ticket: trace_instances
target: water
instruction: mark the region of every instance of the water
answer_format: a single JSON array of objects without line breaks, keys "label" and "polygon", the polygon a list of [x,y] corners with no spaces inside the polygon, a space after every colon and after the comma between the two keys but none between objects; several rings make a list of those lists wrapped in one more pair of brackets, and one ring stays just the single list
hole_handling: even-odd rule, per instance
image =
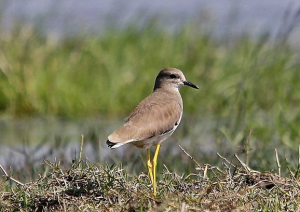
[{"label": "water", "polygon": [[30,117],[32,118],[12,119],[6,119],[2,118],[0,121],[0,161],[8,163],[19,163],[25,160],[26,157],[30,157],[34,160],[39,160],[43,157],[50,158],[59,157],[68,159],[70,161],[78,153],[82,135],[85,135],[85,150],[91,159],[95,160],[98,156],[97,148],[101,145],[101,141],[105,140],[107,132],[113,124],[109,120],[105,121],[99,117],[91,119],[71,120],[49,117]]},{"label": "water", "polygon": [[[0,118],[0,164],[4,166],[8,171],[11,166],[11,172],[24,181],[34,179],[45,171],[44,160],[61,161],[62,166],[69,167],[75,157],[78,161],[81,141],[81,136],[84,135],[83,158],[92,162],[99,162],[102,164],[117,164],[121,162],[130,173],[138,173],[145,172],[146,151],[135,147],[131,145],[126,145],[114,150],[107,147],[106,142],[107,136],[123,123],[123,119],[115,119],[111,120],[100,116],[99,117],[78,119],[74,120],[49,117],[35,117],[19,119]],[[229,120],[215,119],[212,117],[192,117],[185,114],[176,132],[162,144],[161,150],[159,156],[159,169],[161,170],[165,164],[171,171],[176,171],[182,173],[195,168],[195,164],[190,159],[179,147],[180,144],[198,163],[203,164],[207,163],[216,165],[222,162],[217,156],[217,152],[224,156],[229,160],[235,161],[233,156],[236,152],[243,160],[245,159],[244,144],[243,138],[247,138],[249,131],[244,134],[238,133],[233,138],[230,134]],[[277,148],[281,158],[285,157],[290,163],[290,165],[297,164],[298,153],[282,143],[274,141],[265,144],[258,138],[251,138],[251,159],[251,167],[260,170],[267,167],[268,170],[276,167],[274,152],[274,148]],[[255,134],[257,129],[253,129]],[[283,165],[287,162],[282,161]]]},{"label": "water", "polygon": [[[100,117],[71,120],[49,117],[31,117],[33,118],[13,119],[0,118],[0,163],[5,166],[12,166],[17,169],[22,167],[27,163],[40,164],[46,159],[53,161],[55,158],[71,162],[79,153],[81,140],[81,136],[84,135],[84,143],[83,156],[92,161],[105,162],[114,162],[125,161],[140,160],[144,155],[145,151],[130,145],[125,145],[124,147],[114,150],[109,149],[105,143],[108,135],[123,123],[121,119],[111,120]],[[166,141],[162,148],[162,152],[168,152],[168,157],[176,156],[178,157],[180,150],[178,146],[180,144],[189,151],[200,153],[207,156],[216,151],[216,142],[214,138],[212,130],[217,128],[216,123],[192,118],[189,120],[185,117],[174,135]],[[138,166],[142,166],[142,162]]]},{"label": "water", "polygon": [[120,27],[137,18],[141,22],[148,20],[156,15],[160,15],[160,23],[165,27],[171,29],[188,24],[189,22],[196,21],[202,24],[214,24],[217,34],[222,34],[226,33],[237,34],[245,31],[255,34],[262,32],[269,31],[273,34],[277,33],[283,22],[284,13],[288,11],[288,15],[291,16],[300,8],[300,1],[296,0],[253,0],[249,1],[227,0],[217,1],[195,0],[184,1],[176,0],[158,1],[160,0],[146,1],[133,0],[123,1],[118,0],[106,1],[91,0],[87,3],[79,0],[61,0],[58,4],[50,0],[28,0],[25,5],[24,0],[5,0],[0,4],[3,14],[3,21],[5,26],[9,28],[15,20],[19,20],[28,25],[38,22],[41,28],[46,34],[58,37],[67,34],[71,34],[81,32],[92,32],[99,33],[104,30],[107,26],[116,25]]}]

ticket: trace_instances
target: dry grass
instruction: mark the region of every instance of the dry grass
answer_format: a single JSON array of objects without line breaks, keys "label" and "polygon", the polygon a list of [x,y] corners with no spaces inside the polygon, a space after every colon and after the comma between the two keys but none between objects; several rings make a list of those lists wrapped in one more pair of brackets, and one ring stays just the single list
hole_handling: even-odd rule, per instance
[{"label": "dry grass", "polygon": [[[160,176],[161,178],[158,183],[158,198],[153,197],[148,175],[143,173],[138,176],[129,176],[121,165],[113,166],[94,164],[88,161],[73,161],[72,166],[67,169],[61,168],[60,162],[53,162],[45,161],[45,166],[49,166],[50,171],[32,182],[23,184],[17,181],[6,173],[7,182],[1,184],[0,210],[13,211],[19,210],[24,211],[128,211],[228,211],[234,210],[239,211],[259,210],[268,211],[294,211],[299,210],[300,198],[300,181],[298,177],[298,170],[290,171],[288,178],[271,172],[262,173],[251,169],[236,156],[235,164],[218,154],[223,163],[222,167],[217,167],[207,164],[202,165],[198,164],[194,174],[180,175],[170,172],[166,166]],[[193,159],[188,153],[184,151],[187,155]]]}]

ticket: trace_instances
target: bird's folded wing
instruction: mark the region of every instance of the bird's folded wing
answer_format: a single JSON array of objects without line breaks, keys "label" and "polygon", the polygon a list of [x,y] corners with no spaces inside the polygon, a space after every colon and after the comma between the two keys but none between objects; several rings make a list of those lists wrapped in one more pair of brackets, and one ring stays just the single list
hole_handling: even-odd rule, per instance
[{"label": "bird's folded wing", "polygon": [[174,99],[167,96],[162,96],[163,100],[159,102],[156,96],[155,101],[151,101],[152,99],[150,95],[149,98],[147,98],[139,104],[131,114],[127,117],[126,122],[123,126],[111,134],[108,138],[111,142],[116,143],[126,143],[134,141],[140,141],[156,136],[160,135],[169,131],[173,129],[175,125],[177,125],[180,120],[182,109],[180,102],[174,100]]}]

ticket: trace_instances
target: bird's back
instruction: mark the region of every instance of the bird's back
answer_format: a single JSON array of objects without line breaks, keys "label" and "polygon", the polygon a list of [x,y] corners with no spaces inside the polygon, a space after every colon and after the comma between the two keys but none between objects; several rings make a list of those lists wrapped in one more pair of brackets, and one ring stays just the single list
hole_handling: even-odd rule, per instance
[{"label": "bird's back", "polygon": [[131,113],[126,119],[124,125],[115,131],[109,136],[107,141],[108,145],[114,148],[130,142],[138,143],[138,141],[142,141],[160,136],[168,132],[177,127],[180,121],[182,113],[182,100],[179,92],[172,92],[162,89],[157,89],[150,95],[141,102]]}]

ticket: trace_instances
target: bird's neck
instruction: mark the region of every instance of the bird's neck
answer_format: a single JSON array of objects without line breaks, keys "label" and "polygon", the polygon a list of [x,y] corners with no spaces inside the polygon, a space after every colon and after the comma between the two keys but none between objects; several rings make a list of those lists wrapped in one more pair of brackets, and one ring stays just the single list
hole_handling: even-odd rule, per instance
[{"label": "bird's neck", "polygon": [[158,92],[156,91],[171,93],[176,95],[180,95],[179,88],[171,86],[164,86],[166,87],[162,86],[164,87],[154,87],[153,93],[154,92]]},{"label": "bird's neck", "polygon": [[168,89],[164,88],[157,88],[155,89],[154,89],[153,93],[157,93],[158,92],[163,93],[168,96],[166,97],[176,100],[180,105],[182,109],[183,107],[183,103],[182,98],[181,96],[178,88],[171,88],[173,89],[167,88]]}]

